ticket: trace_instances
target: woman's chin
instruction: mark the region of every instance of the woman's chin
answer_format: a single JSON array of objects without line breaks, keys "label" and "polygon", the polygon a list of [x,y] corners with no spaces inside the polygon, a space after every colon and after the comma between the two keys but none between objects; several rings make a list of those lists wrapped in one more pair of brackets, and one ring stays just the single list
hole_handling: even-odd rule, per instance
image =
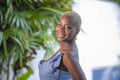
[{"label": "woman's chin", "polygon": [[57,41],[61,42],[65,41],[60,39]]},{"label": "woman's chin", "polygon": [[57,37],[57,40],[60,42],[64,42],[69,41],[69,39],[66,35],[66,37]]},{"label": "woman's chin", "polygon": [[58,41],[61,42],[65,41],[66,40],[62,38],[58,38]]}]

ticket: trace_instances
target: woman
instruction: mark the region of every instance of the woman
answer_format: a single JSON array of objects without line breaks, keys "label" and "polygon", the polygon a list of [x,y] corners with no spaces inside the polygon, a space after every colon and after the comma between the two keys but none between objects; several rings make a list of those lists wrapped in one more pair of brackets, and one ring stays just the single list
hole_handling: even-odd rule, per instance
[{"label": "woman", "polygon": [[52,57],[47,60],[44,60],[40,61],[39,66],[40,76],[40,80],[86,80],[85,76],[83,72],[79,63],[78,51],[75,41],[77,35],[80,30],[81,23],[81,19],[79,15],[75,12],[71,11],[69,12],[65,12],[61,17],[56,27],[56,36],[60,44],[60,48],[59,49]]}]

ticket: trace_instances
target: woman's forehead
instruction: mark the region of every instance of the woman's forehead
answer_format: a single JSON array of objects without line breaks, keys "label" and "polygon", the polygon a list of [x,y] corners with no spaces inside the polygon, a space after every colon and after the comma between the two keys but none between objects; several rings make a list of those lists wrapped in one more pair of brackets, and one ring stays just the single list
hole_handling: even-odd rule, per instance
[{"label": "woman's forehead", "polygon": [[59,22],[65,21],[67,23],[73,23],[70,21],[72,21],[70,16],[66,15],[64,15],[60,18]]}]

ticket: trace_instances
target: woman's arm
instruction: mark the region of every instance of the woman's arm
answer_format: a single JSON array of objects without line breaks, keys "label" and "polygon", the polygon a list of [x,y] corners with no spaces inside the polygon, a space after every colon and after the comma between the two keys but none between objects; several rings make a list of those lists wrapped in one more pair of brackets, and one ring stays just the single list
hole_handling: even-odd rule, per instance
[{"label": "woman's arm", "polygon": [[64,52],[63,61],[64,65],[65,65],[73,79],[74,80],[87,80],[85,76],[79,63],[79,61],[76,61],[76,60],[72,55],[70,52],[66,52],[65,54]]}]

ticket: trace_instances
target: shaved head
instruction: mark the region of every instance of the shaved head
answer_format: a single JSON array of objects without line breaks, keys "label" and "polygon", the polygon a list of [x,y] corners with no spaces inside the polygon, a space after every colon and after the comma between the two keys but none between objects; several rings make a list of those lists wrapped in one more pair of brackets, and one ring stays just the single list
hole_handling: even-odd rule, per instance
[{"label": "shaved head", "polygon": [[68,16],[69,17],[72,24],[80,30],[81,23],[82,23],[80,15],[73,11],[70,11],[63,13],[62,17],[63,16]]}]

